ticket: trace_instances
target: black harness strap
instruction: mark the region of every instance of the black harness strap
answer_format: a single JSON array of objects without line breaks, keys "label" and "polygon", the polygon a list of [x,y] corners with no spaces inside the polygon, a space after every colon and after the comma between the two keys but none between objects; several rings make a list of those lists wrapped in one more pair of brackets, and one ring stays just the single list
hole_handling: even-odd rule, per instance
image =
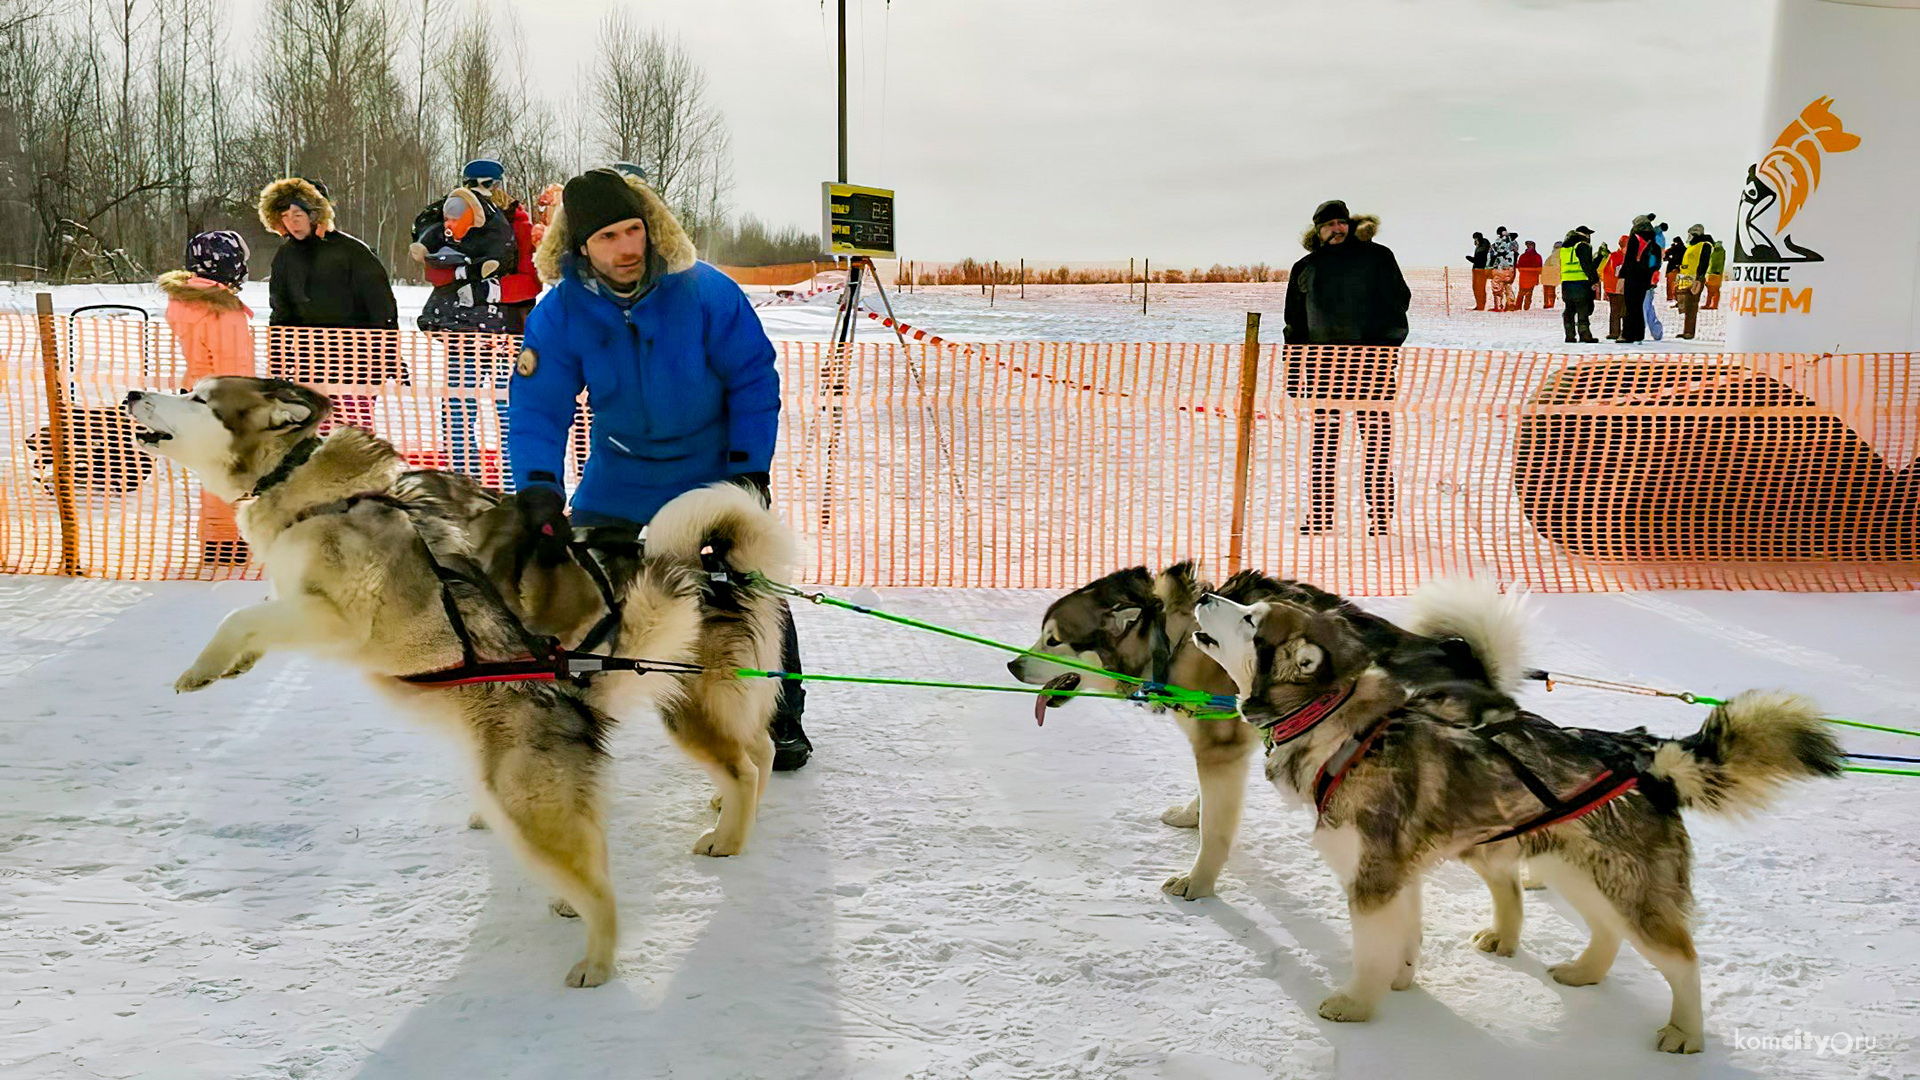
[{"label": "black harness strap", "polygon": [[1541,829],[1571,821],[1636,788],[1639,783],[1639,769],[1631,759],[1617,756],[1612,760],[1603,759],[1604,767],[1601,772],[1563,799],[1549,787],[1510,749],[1498,740],[1498,736],[1523,732],[1540,720],[1514,719],[1476,726],[1472,729],[1493,752],[1504,760],[1513,774],[1545,808],[1541,814],[1477,843],[1483,845],[1511,839]]},{"label": "black harness strap", "polygon": [[574,542],[568,545],[576,559],[594,583],[600,594],[606,611],[576,647],[579,652],[586,653],[610,645],[623,620],[623,607],[609,576],[598,558],[598,549],[586,544]]}]

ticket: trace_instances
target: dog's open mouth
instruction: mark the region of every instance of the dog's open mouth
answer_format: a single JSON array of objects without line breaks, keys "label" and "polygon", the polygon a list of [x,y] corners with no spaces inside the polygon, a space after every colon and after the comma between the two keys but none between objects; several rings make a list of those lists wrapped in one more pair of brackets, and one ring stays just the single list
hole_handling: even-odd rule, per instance
[{"label": "dog's open mouth", "polygon": [[174,437],[171,433],[137,426],[134,438],[141,446],[152,447],[157,445]]},{"label": "dog's open mouth", "polygon": [[1199,645],[1205,648],[1219,648],[1219,641],[1204,631],[1200,630],[1196,630],[1193,634],[1193,640]]}]

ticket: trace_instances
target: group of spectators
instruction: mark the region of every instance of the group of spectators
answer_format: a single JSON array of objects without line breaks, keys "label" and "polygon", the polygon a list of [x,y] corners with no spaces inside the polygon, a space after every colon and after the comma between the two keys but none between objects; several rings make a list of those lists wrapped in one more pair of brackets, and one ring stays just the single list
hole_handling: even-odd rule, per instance
[{"label": "group of spectators", "polygon": [[[266,374],[329,388],[335,406],[328,424],[370,427],[379,386],[412,378],[390,332],[400,325],[388,269],[366,244],[338,227],[328,187],[321,181],[287,176],[266,185],[255,203],[261,225],[283,239],[271,262],[270,282]],[[521,333],[543,287],[534,265],[535,249],[558,202],[558,184],[543,190],[530,206],[508,194],[504,167],[494,159],[476,159],[463,166],[458,186],[415,216],[409,250],[433,289],[416,322],[445,343],[449,388],[504,390],[514,362],[508,335]],[[185,358],[187,383],[215,374],[254,374],[257,370],[250,310],[240,298],[251,254],[245,239],[233,229],[199,233],[189,239],[183,269],[163,274],[158,283],[169,299],[167,317]],[[448,467],[510,484],[512,475],[494,457],[491,469],[481,444],[478,396],[455,395],[443,402],[441,420]],[[242,565],[249,557],[226,506],[208,496],[203,500],[202,559],[208,563]],[[506,404],[498,393],[488,393],[503,422]]]},{"label": "group of spectators", "polygon": [[[1727,251],[1698,224],[1669,239],[1668,226],[1651,214],[1640,215],[1614,245],[1592,245],[1592,229],[1583,226],[1570,232],[1543,255],[1531,241],[1501,226],[1491,241],[1481,232],[1472,233],[1473,250],[1468,256],[1476,310],[1515,311],[1532,308],[1534,289],[1541,289],[1544,309],[1554,308],[1557,293],[1565,292],[1570,306],[1575,293],[1592,292],[1609,300],[1609,340],[1628,344],[1642,342],[1650,331],[1657,341],[1665,331],[1649,298],[1664,277],[1666,303],[1677,310],[1685,322],[1678,338],[1691,339],[1696,336],[1698,311],[1718,309]],[[1568,342],[1598,341],[1579,327],[1578,316],[1569,310],[1563,315]],[[1575,233],[1588,247],[1591,267],[1576,254]],[[1580,289],[1568,289],[1571,282],[1585,283]],[[1637,308],[1638,321],[1628,314]]]}]

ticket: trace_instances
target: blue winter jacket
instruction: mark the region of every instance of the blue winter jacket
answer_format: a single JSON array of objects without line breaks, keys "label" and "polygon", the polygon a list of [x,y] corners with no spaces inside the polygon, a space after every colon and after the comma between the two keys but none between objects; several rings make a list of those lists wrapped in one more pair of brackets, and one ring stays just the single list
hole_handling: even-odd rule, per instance
[{"label": "blue winter jacket", "polygon": [[775,351],[742,289],[718,270],[702,261],[683,271],[662,275],[644,296],[624,309],[582,277],[576,256],[567,257],[561,281],[542,298],[529,317],[524,336],[525,355],[509,385],[508,452],[517,487],[544,484],[562,489],[564,451],[581,389],[587,388],[593,417],[591,450],[572,508],[645,523],[669,500],[691,489],[739,474],[769,471],[780,406]]}]

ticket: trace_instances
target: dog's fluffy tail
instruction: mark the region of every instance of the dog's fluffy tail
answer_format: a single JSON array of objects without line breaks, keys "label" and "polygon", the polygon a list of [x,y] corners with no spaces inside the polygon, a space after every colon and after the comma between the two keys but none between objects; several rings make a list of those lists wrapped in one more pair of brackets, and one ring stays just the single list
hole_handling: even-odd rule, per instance
[{"label": "dog's fluffy tail", "polygon": [[1682,807],[1734,816],[1745,816],[1766,808],[1779,786],[1791,780],[1837,776],[1842,770],[1843,754],[1816,706],[1805,698],[1787,692],[1748,690],[1715,709],[1695,735],[1660,745],[1647,772],[1674,785]]},{"label": "dog's fluffy tail", "polygon": [[1523,651],[1530,620],[1526,593],[1517,587],[1502,594],[1496,583],[1486,579],[1457,577],[1437,579],[1422,584],[1412,595],[1412,614],[1407,628],[1416,633],[1435,638],[1458,637],[1466,642],[1487,672],[1490,684],[1505,693],[1515,692],[1524,674]]},{"label": "dog's fluffy tail", "polygon": [[709,548],[721,555],[732,569],[742,572],[757,572],[780,582],[788,576],[795,556],[792,533],[748,490],[732,483],[718,483],[682,494],[661,507],[649,524],[646,544],[650,553],[700,562],[702,551]]}]

